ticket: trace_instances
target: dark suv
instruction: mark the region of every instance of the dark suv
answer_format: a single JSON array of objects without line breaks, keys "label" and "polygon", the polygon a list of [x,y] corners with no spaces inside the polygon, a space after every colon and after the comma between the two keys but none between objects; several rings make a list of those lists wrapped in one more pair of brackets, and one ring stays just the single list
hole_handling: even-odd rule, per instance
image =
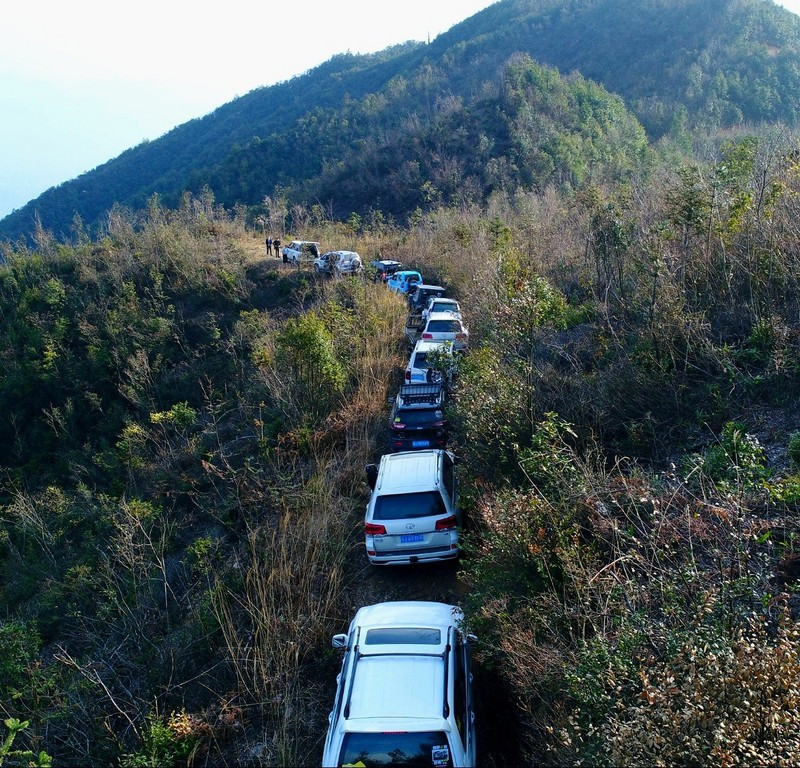
[{"label": "dark suv", "polygon": [[421,312],[431,297],[444,297],[446,293],[446,289],[438,285],[419,283],[408,293],[408,305],[410,312]]},{"label": "dark suv", "polygon": [[414,384],[401,386],[396,398],[390,399],[392,405],[388,433],[390,451],[402,451],[444,447],[448,437],[448,426],[444,411],[446,392],[442,384]]}]

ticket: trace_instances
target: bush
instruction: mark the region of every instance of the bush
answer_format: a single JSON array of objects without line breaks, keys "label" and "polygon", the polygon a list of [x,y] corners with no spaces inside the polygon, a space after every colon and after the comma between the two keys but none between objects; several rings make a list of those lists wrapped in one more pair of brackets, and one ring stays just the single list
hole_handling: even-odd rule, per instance
[{"label": "bush", "polygon": [[[574,672],[568,674],[573,695],[580,704],[569,718],[569,726],[561,732],[562,743],[577,760],[591,759],[593,765],[617,766],[684,765],[795,765],[800,749],[800,632],[792,623],[770,629],[756,616],[729,630],[701,615],[691,627],[674,633],[662,654],[656,655],[646,638],[640,637],[626,664],[616,658],[622,647],[621,639],[614,652],[599,655],[587,645]],[[713,607],[707,603],[704,610],[713,613]]]},{"label": "bush", "polygon": [[696,486],[699,480],[710,480],[722,490],[750,491],[761,487],[769,473],[766,467],[766,457],[763,449],[756,437],[747,433],[744,425],[738,422],[726,422],[717,443],[708,448],[703,455],[696,455],[689,457],[685,468]]},{"label": "bush", "polygon": [[800,469],[800,432],[794,432],[790,435],[789,439],[787,452],[791,467],[796,471]]}]

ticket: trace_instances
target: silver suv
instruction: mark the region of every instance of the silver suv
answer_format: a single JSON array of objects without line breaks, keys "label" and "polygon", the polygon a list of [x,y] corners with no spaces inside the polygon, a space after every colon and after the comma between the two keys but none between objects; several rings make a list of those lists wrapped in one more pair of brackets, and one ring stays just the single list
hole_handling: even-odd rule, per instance
[{"label": "silver suv", "polygon": [[461,631],[462,615],[458,608],[444,603],[404,601],[365,606],[357,612],[346,634],[334,635],[332,645],[345,650],[322,758],[322,767],[411,765],[436,767],[465,768],[476,765],[475,717],[473,710],[471,659],[471,643],[476,638]]},{"label": "silver suv", "polygon": [[460,555],[459,532],[462,517],[457,503],[456,457],[450,452],[440,449],[401,452],[382,456],[379,465],[371,464],[366,467],[367,476],[372,492],[365,516],[365,544],[368,557],[372,564],[408,564],[455,559]]}]

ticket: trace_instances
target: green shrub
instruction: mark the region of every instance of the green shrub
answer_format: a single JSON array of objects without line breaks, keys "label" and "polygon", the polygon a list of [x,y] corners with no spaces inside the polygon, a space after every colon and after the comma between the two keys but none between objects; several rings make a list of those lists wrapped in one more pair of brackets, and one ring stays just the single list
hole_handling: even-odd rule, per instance
[{"label": "green shrub", "polygon": [[11,698],[15,691],[22,689],[27,680],[26,671],[31,664],[38,658],[41,642],[38,632],[35,628],[22,621],[12,621],[0,625],[0,698]]},{"label": "green shrub", "polygon": [[16,718],[7,718],[3,722],[8,731],[7,735],[0,744],[0,766],[25,766],[25,768],[51,768],[53,762],[51,757],[43,750],[36,754],[30,750],[11,749],[17,736],[29,726],[29,720],[21,721]]},{"label": "green shrub", "polygon": [[569,679],[577,705],[560,735],[562,747],[578,762],[589,761],[594,765],[757,765],[792,766],[800,749],[800,635],[796,625],[782,625],[774,633],[755,617],[727,630],[725,624],[716,625],[701,616],[694,625],[675,632],[667,651],[657,655],[645,638],[640,638],[631,654],[620,646],[599,656],[588,643]]},{"label": "green shrub", "polygon": [[789,438],[787,452],[791,467],[795,470],[800,470],[800,432],[793,432]]},{"label": "green shrub", "polygon": [[148,716],[146,726],[141,735],[141,746],[138,751],[124,754],[120,760],[120,768],[170,768],[178,763],[186,760],[197,742],[197,737],[192,731],[190,717],[183,712],[173,714],[166,719],[153,715]]},{"label": "green shrub", "polygon": [[757,438],[747,433],[745,426],[738,422],[726,422],[716,444],[711,446],[701,455],[694,455],[688,459],[684,467],[695,485],[707,478],[722,489],[753,490],[761,486],[769,474],[766,465],[766,455]]}]

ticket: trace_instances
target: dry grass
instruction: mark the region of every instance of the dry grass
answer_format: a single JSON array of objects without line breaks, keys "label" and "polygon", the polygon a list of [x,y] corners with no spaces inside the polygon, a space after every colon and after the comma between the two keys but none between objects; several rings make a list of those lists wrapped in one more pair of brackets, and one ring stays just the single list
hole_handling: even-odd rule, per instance
[{"label": "dry grass", "polygon": [[[400,363],[395,346],[388,340],[400,337],[405,308],[401,300],[389,294],[383,286],[364,283],[364,325],[370,329],[357,344],[350,373],[355,382],[346,401],[300,444],[286,438],[266,459],[271,480],[254,480],[256,487],[274,499],[271,511],[252,509],[247,513],[247,538],[224,580],[218,579],[212,594],[214,610],[238,688],[247,700],[258,704],[265,722],[257,739],[260,746],[256,759],[263,765],[303,765],[318,761],[319,737],[326,725],[320,721],[320,688],[331,681],[317,681],[311,669],[318,665],[333,632],[349,619],[341,602],[346,563],[353,555],[354,531],[364,495],[363,467],[383,446],[387,394]],[[279,384],[279,377],[270,375],[271,355],[262,356],[261,373],[269,390]],[[322,289],[322,301],[334,298],[338,287],[333,280]]]}]

